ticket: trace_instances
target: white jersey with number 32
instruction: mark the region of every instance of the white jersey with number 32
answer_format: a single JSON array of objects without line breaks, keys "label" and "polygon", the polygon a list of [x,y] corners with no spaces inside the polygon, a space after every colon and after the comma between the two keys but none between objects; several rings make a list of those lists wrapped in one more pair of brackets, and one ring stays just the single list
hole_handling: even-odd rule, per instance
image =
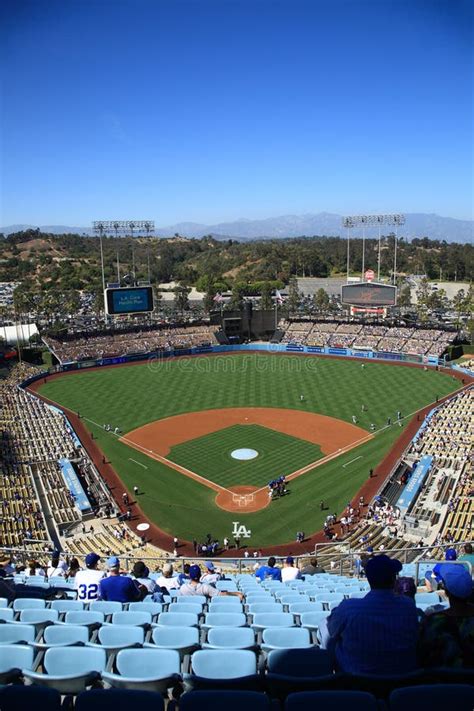
[{"label": "white jersey with number 32", "polygon": [[105,571],[97,570],[87,569],[76,572],[74,582],[75,580],[74,586],[77,591],[77,599],[81,601],[87,602],[98,599],[99,595],[99,582],[105,575]]}]

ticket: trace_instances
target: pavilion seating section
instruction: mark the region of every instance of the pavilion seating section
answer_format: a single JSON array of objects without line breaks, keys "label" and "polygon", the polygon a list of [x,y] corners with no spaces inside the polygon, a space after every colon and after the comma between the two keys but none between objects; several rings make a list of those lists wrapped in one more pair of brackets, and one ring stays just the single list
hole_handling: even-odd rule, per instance
[{"label": "pavilion seating section", "polygon": [[305,320],[281,320],[278,326],[283,333],[280,343],[285,344],[340,348],[367,348],[375,351],[398,352],[419,356],[428,355],[438,357],[442,355],[449,343],[453,341],[456,336],[456,332],[444,331],[437,329],[420,329],[405,327],[396,327],[365,325],[353,322],[347,323]]}]

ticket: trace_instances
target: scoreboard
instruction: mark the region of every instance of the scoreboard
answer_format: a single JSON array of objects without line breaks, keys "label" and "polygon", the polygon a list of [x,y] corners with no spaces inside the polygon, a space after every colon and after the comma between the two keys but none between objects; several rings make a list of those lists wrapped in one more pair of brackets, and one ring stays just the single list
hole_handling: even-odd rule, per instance
[{"label": "scoreboard", "polygon": [[151,286],[138,287],[108,288],[104,290],[104,297],[106,312],[109,315],[144,313],[153,311],[154,306],[153,297],[153,290]]},{"label": "scoreboard", "polygon": [[341,300],[343,304],[359,307],[387,307],[396,305],[396,286],[368,282],[360,283],[342,285]]}]

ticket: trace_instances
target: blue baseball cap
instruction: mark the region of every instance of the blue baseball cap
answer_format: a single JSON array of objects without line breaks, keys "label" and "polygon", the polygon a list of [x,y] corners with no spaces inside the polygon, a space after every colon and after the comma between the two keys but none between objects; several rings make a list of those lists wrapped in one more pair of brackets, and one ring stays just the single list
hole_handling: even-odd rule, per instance
[{"label": "blue baseball cap", "polygon": [[471,596],[473,589],[473,582],[470,574],[464,565],[448,563],[442,563],[436,565],[433,571],[437,579],[442,582],[446,591],[454,597],[462,599],[466,599]]},{"label": "blue baseball cap", "polygon": [[384,554],[373,556],[368,560],[365,567],[366,576],[371,586],[381,586],[388,585],[402,569],[402,565],[399,560],[390,558]]},{"label": "blue baseball cap", "polygon": [[288,556],[286,559],[286,563],[290,565],[292,565],[294,562],[294,558],[292,556]]},{"label": "blue baseball cap", "polygon": [[206,568],[210,571],[214,571],[215,568],[213,563],[210,561],[206,561],[204,564]]},{"label": "blue baseball cap", "polygon": [[457,560],[457,553],[456,549],[451,547],[452,548],[447,548],[445,552],[445,560],[448,561],[453,561]]},{"label": "blue baseball cap", "polygon": [[201,575],[201,571],[200,566],[195,564],[190,567],[189,572],[189,576],[191,580],[193,580],[197,581],[200,579]]},{"label": "blue baseball cap", "polygon": [[85,559],[85,563],[87,567],[91,567],[96,564],[97,564],[100,559],[99,555],[95,553],[90,553],[86,555]]},{"label": "blue baseball cap", "polygon": [[116,568],[120,567],[120,562],[117,556],[112,556],[107,559],[107,560],[106,564],[108,569]]}]

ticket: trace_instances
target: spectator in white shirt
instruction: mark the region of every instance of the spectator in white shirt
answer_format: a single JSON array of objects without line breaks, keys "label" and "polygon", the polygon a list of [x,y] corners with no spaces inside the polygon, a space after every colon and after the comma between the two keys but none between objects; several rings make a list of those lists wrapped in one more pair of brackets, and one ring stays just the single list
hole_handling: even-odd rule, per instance
[{"label": "spectator in white shirt", "polygon": [[294,580],[301,577],[300,572],[298,568],[294,566],[294,559],[292,556],[288,556],[284,562],[284,566],[281,571],[281,576],[283,582]]}]

